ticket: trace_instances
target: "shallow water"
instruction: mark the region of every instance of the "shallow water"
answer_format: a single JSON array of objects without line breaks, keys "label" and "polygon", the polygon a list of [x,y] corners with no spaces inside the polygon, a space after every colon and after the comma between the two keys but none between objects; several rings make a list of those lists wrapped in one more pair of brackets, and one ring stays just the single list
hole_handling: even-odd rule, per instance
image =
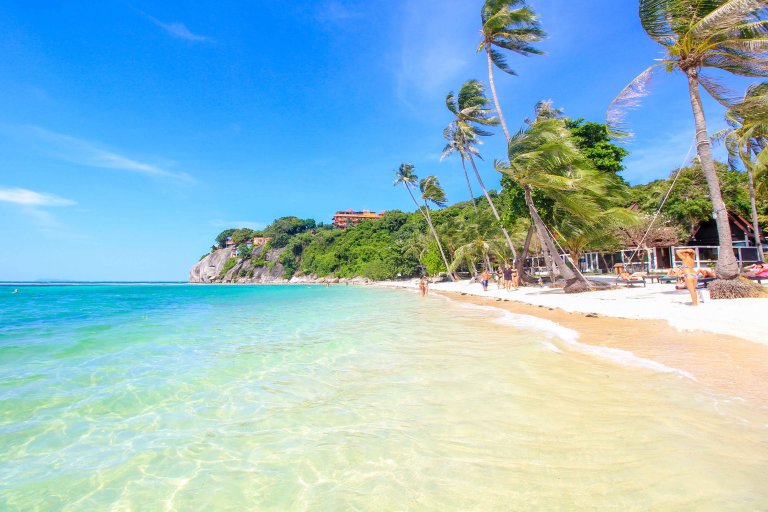
[{"label": "shallow water", "polygon": [[145,286],[24,287],[18,295],[0,287],[0,501],[6,510],[591,510],[759,510],[768,508],[768,413],[767,406],[711,393],[683,373],[624,354],[589,349],[555,326],[432,297],[424,301],[412,292],[350,287]]}]

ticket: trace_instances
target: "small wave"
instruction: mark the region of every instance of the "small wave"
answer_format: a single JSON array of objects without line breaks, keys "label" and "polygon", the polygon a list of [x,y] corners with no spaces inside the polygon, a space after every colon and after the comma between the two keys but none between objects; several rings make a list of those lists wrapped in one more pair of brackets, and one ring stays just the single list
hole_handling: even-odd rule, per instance
[{"label": "small wave", "polygon": [[[533,316],[509,312],[500,308],[459,302],[462,307],[469,309],[492,311],[501,315],[493,321],[500,324],[521,328],[533,330],[547,334],[550,339],[555,338],[563,342],[571,348],[585,354],[609,360],[620,365],[648,369],[663,373],[672,373],[696,382],[695,377],[687,371],[671,367],[655,361],[638,356],[632,352],[627,350],[609,347],[592,345],[578,341],[579,332],[561,325],[553,321]],[[542,341],[547,348],[555,352],[562,353],[560,349],[548,340]]]}]

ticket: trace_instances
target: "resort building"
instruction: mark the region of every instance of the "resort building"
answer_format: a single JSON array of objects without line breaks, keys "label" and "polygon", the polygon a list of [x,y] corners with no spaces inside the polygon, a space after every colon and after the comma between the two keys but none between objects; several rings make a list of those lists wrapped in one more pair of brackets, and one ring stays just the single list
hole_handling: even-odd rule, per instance
[{"label": "resort building", "polygon": [[339,228],[343,229],[351,225],[355,225],[365,220],[373,220],[382,218],[385,212],[377,213],[366,210],[360,211],[356,211],[349,209],[351,210],[337,211],[333,218],[333,225]]},{"label": "resort building", "polygon": [[[695,249],[695,267],[715,266],[719,251],[719,240],[715,220],[711,219],[700,224],[685,244],[681,245],[661,242],[657,243],[650,241],[646,246],[636,251],[632,248],[613,252],[590,252],[580,255],[579,265],[581,272],[595,272],[610,273],[620,263],[628,271],[663,272],[682,263],[676,256],[676,251],[685,248]],[[758,253],[755,245],[752,225],[740,215],[729,213],[729,220],[732,237],[733,250],[738,262],[742,267],[758,262]],[[768,249],[768,242],[762,233],[760,243],[764,249]]]},{"label": "resort building", "polygon": [[263,245],[267,243],[272,240],[272,237],[254,237],[251,243],[255,246],[259,245]]}]

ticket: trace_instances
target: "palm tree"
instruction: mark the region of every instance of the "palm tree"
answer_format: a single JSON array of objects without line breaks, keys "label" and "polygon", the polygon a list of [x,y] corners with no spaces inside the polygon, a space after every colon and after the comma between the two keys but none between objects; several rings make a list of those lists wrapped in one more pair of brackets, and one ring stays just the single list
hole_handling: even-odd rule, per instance
[{"label": "palm tree", "polygon": [[443,150],[441,157],[441,161],[452,154],[457,153],[460,157],[462,166],[469,192],[473,208],[477,212],[477,207],[466,167],[467,152],[472,151],[477,155],[477,149],[473,146],[465,147],[463,143],[460,131],[455,128],[455,123],[451,123],[443,130],[443,136],[447,143]]},{"label": "palm tree", "polygon": [[425,217],[436,242],[447,271],[450,275],[451,279],[455,281],[451,267],[447,259],[442,245],[432,222],[429,205],[429,202],[441,207],[445,206],[446,200],[445,192],[440,185],[436,176],[428,176],[420,180],[419,184],[419,188],[421,192],[421,197],[424,202],[424,207]]},{"label": "palm tree", "polygon": [[[449,266],[441,245],[428,213],[428,207],[426,215],[417,201],[412,191],[412,187],[415,187],[418,182],[418,178],[414,172],[414,166],[410,163],[402,163],[395,172],[396,178],[392,185],[395,186],[402,184],[408,192],[418,211],[420,212],[427,222],[437,243],[444,261],[447,270]],[[439,200],[438,191],[433,188],[429,192],[430,197],[434,194]],[[456,280],[450,271],[449,275],[452,280]],[[445,197],[443,192],[442,200],[444,201]],[[437,183],[437,188],[442,191]],[[427,200],[425,197],[425,206]],[[422,190],[422,198],[424,193]]]},{"label": "palm tree", "polygon": [[521,55],[540,55],[544,53],[531,45],[536,42],[541,41],[546,35],[539,25],[536,14],[525,4],[525,0],[486,0],[481,9],[481,33],[482,39],[477,49],[478,52],[485,50],[487,58],[489,81],[494,102],[506,140],[510,141],[510,135],[503,117],[502,111],[497,95],[493,73],[493,65],[512,76],[517,74],[508,66],[505,56],[499,49],[512,51]]},{"label": "palm tree", "polygon": [[493,126],[499,123],[498,119],[492,115],[492,110],[487,107],[490,102],[484,95],[486,89],[478,80],[469,80],[462,85],[457,98],[452,91],[446,96],[446,106],[455,117],[453,123],[459,144],[464,147],[464,153],[468,158],[472,166],[476,178],[491,208],[493,214],[500,226],[506,241],[514,258],[516,258],[516,252],[507,230],[501,223],[501,218],[488,192],[478,171],[473,155],[479,156],[475,145],[481,143],[478,137],[493,135],[479,127],[481,126]]},{"label": "palm tree", "polygon": [[724,138],[729,157],[729,163],[734,169],[737,160],[741,161],[747,173],[750,197],[754,239],[760,261],[764,261],[764,254],[760,238],[760,230],[756,202],[754,170],[763,171],[765,166],[759,161],[760,153],[767,152],[768,142],[768,82],[764,82],[749,87],[742,101],[730,108],[725,115],[729,127],[713,136],[714,142]]},{"label": "palm tree", "polygon": [[665,57],[644,71],[627,86],[612,103],[608,113],[608,124],[615,129],[621,122],[622,113],[628,108],[637,105],[639,98],[646,94],[648,81],[655,72],[662,68],[668,71],[680,70],[685,74],[696,128],[697,151],[708,185],[710,197],[713,204],[720,242],[717,270],[718,278],[733,279],[738,276],[739,267],[732,249],[732,240],[727,211],[723,200],[707,133],[706,121],[699,90],[699,85],[721,103],[728,106],[728,91],[702,72],[706,68],[720,69],[740,76],[768,76],[768,24],[765,0],[639,0],[639,15],[643,27],[650,37],[665,48]]},{"label": "palm tree", "polygon": [[530,123],[528,127],[517,132],[511,139],[508,149],[509,162],[496,162],[496,169],[511,178],[522,187],[531,218],[546,256],[548,252],[553,264],[566,281],[566,292],[585,291],[592,287],[580,272],[575,263],[572,270],[561,257],[553,236],[541,217],[533,199],[533,189],[538,190],[554,201],[556,207],[584,220],[596,219],[601,211],[599,197],[605,193],[605,180],[602,176],[581,153],[573,141],[563,119],[543,116]]}]

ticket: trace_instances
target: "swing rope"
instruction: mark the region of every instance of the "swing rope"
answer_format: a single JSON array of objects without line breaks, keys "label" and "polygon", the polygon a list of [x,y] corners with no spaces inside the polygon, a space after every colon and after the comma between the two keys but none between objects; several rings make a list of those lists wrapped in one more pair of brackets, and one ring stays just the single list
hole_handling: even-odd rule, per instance
[{"label": "swing rope", "polygon": [[676,171],[674,179],[667,192],[663,198],[647,229],[639,243],[630,257],[627,263],[631,263],[643,245],[655,222],[660,214],[674,187],[680,175],[684,165],[687,163],[693,149],[697,144],[696,137],[695,137],[681,165]]}]

